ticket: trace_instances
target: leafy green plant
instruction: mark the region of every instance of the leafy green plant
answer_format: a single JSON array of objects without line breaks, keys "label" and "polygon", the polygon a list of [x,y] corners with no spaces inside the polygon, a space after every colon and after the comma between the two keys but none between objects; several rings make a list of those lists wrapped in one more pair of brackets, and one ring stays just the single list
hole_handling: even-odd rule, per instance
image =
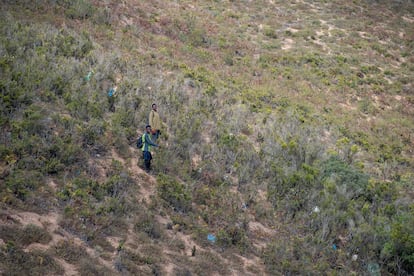
[{"label": "leafy green plant", "polygon": [[187,212],[191,210],[191,193],[187,190],[185,186],[177,180],[173,178],[168,177],[167,175],[162,174],[157,177],[157,190],[159,194],[160,198],[164,200],[172,207],[177,211],[182,212]]},{"label": "leafy green plant", "polygon": [[333,181],[339,189],[338,191],[342,191],[348,199],[357,198],[363,194],[366,189],[368,185],[369,176],[347,164],[342,161],[336,157],[332,155],[327,161],[322,164],[323,168],[321,172],[322,179],[329,181]]},{"label": "leafy green plant", "polygon": [[137,232],[143,232],[147,234],[150,238],[155,239],[160,239],[162,236],[162,231],[160,225],[155,221],[155,217],[150,214],[144,213],[143,213],[137,218],[138,222],[135,224],[134,229]]},{"label": "leafy green plant", "polygon": [[6,178],[5,182],[5,186],[8,192],[12,193],[17,199],[24,201],[28,199],[34,192],[42,186],[42,182],[43,178],[39,172],[35,171],[29,171],[15,170]]},{"label": "leafy green plant", "polygon": [[55,245],[53,249],[56,254],[64,260],[72,264],[76,264],[80,262],[81,260],[89,257],[85,249],[77,245],[76,245],[74,241],[69,241],[64,240],[60,241]]},{"label": "leafy green plant", "polygon": [[87,0],[80,0],[70,1],[62,0],[64,1],[60,1],[65,5],[67,9],[65,13],[69,18],[74,19],[85,19],[91,17],[94,11],[93,5]]},{"label": "leafy green plant", "polygon": [[10,243],[4,248],[2,247],[0,250],[0,267],[4,268],[3,272],[8,275],[29,274],[39,275],[43,275],[49,273],[57,274],[61,274],[65,271],[58,263],[50,254],[42,252],[37,251],[31,252],[26,252],[21,248]]},{"label": "leafy green plant", "polygon": [[102,265],[98,264],[96,264],[96,260],[92,258],[88,258],[86,259],[82,259],[80,260],[79,273],[83,275],[108,275],[112,273],[113,273],[113,271],[106,267]]},{"label": "leafy green plant", "polygon": [[26,246],[32,243],[41,243],[46,244],[51,241],[51,237],[49,233],[44,229],[38,226],[31,224],[26,225],[28,226],[23,227],[4,225],[0,227],[0,237],[6,242],[12,243],[19,246]]},{"label": "leafy green plant", "polygon": [[122,250],[119,255],[118,259],[116,261],[115,266],[118,271],[128,271],[129,273],[138,274],[145,273],[139,268],[142,266],[147,265],[151,265],[155,262],[151,257],[143,255],[138,252],[136,252],[129,250]]},{"label": "leafy green plant", "polygon": [[275,39],[277,38],[277,34],[275,29],[269,26],[266,26],[263,31],[264,35],[270,38]]},{"label": "leafy green plant", "polygon": [[362,113],[367,114],[375,115],[376,111],[376,109],[370,100],[366,99],[365,99],[359,102],[359,109],[360,109]]},{"label": "leafy green plant", "polygon": [[414,270],[414,236],[411,230],[414,225],[414,221],[412,215],[412,209],[411,212],[405,212],[400,215],[398,215],[391,226],[390,236],[390,240],[385,243],[381,253],[382,258],[390,261],[388,266],[390,271],[397,273],[396,267],[400,267],[401,266],[404,271],[408,272]]},{"label": "leafy green plant", "polygon": [[223,229],[219,230],[217,234],[217,241],[219,245],[225,247],[223,248],[233,247],[233,246],[237,248],[243,253],[247,251],[249,247],[249,242],[246,233],[245,229],[241,228],[242,227],[232,226],[229,225]]}]

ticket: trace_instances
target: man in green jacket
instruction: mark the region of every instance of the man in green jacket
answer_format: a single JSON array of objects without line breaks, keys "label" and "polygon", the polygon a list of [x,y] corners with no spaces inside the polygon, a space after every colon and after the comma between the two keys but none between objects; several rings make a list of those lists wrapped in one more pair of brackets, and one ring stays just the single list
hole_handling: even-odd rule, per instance
[{"label": "man in green jacket", "polygon": [[145,168],[145,169],[148,173],[151,169],[151,163],[152,157],[151,150],[151,146],[158,147],[160,147],[158,145],[154,143],[151,139],[151,127],[152,126],[148,125],[146,126],[146,130],[142,137],[143,145],[141,149],[142,149]]}]

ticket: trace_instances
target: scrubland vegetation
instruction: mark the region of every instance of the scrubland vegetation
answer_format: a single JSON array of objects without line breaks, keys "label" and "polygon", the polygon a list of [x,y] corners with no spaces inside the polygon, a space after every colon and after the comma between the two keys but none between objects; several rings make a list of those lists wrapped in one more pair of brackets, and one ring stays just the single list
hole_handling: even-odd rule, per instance
[{"label": "scrubland vegetation", "polygon": [[[414,268],[414,119],[414,5],[412,1],[186,1],[150,1],[38,0],[34,1],[1,1],[0,34],[0,274],[9,275],[388,275],[412,275]],[[134,147],[135,139],[143,131],[152,102],[157,103],[165,125],[160,140],[161,148],[155,150],[152,176],[141,171],[141,153]],[[106,92],[116,85],[115,110],[110,110]],[[214,234],[214,242],[207,239],[208,234]]]}]

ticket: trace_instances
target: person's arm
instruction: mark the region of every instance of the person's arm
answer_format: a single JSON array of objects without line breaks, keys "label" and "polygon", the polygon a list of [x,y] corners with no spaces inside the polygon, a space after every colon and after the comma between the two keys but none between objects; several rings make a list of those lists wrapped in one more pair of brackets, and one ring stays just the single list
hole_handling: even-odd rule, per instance
[{"label": "person's arm", "polygon": [[156,147],[158,147],[158,145],[153,142],[152,141],[147,133],[145,136],[145,142],[150,145]]},{"label": "person's arm", "polygon": [[149,115],[149,125],[153,126],[153,122],[154,116],[153,111],[152,109]]}]

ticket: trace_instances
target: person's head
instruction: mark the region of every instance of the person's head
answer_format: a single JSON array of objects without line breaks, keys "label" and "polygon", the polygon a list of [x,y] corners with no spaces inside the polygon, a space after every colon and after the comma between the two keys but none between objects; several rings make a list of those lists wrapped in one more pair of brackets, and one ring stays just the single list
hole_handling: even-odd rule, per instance
[{"label": "person's head", "polygon": [[154,102],[152,105],[152,109],[155,111],[157,111],[157,106]]},{"label": "person's head", "polygon": [[151,126],[150,125],[146,125],[146,132],[149,133],[151,132]]}]

